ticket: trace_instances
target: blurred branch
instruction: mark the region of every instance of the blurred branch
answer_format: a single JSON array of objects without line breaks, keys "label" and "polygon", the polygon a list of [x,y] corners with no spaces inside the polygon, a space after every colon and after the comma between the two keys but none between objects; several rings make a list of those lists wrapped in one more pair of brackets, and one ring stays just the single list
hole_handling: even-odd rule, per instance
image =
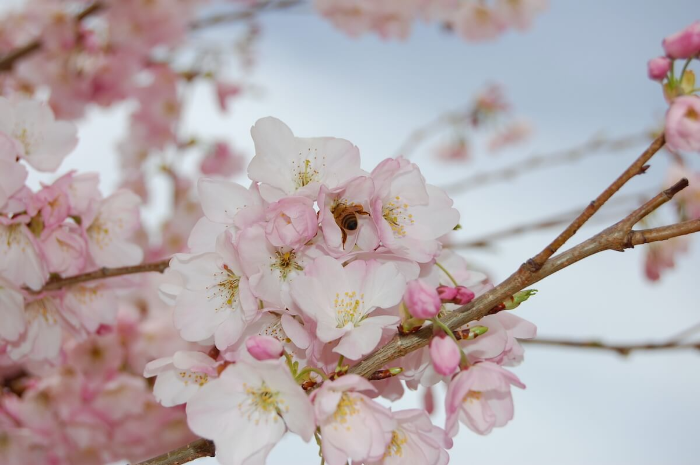
[{"label": "blurred branch", "polygon": [[137,465],[180,465],[202,457],[215,457],[215,447],[213,442],[205,439],[198,439],[184,446],[156,457],[136,464]]},{"label": "blurred branch", "polygon": [[157,262],[147,263],[139,265],[114,268],[104,268],[91,272],[64,278],[53,279],[48,281],[41,290],[33,292],[39,294],[48,291],[54,291],[69,286],[91,281],[120,276],[148,272],[157,272],[161,273],[168,268],[170,259],[166,259]]},{"label": "blurred branch", "polygon": [[642,344],[614,345],[604,343],[596,340],[578,341],[559,339],[542,339],[539,338],[530,340],[519,340],[519,342],[531,345],[537,345],[591,349],[595,349],[614,352],[624,356],[628,355],[634,351],[674,350],[678,350],[693,349],[700,350],[700,342],[692,343],[681,343],[673,340],[663,343],[646,343]]},{"label": "blurred branch", "polygon": [[[519,225],[484,235],[480,238],[468,240],[451,244],[447,244],[446,247],[452,249],[477,248],[485,248],[489,247],[496,241],[526,233],[550,228],[571,222],[583,208],[579,207],[566,212],[554,215],[546,219]],[[622,196],[611,200],[608,204],[622,204],[634,200],[642,202],[649,197],[640,193]]]},{"label": "blurred branch", "polygon": [[[191,24],[191,29],[196,30],[223,23],[240,21],[251,19],[257,14],[261,12],[287,9],[302,3],[301,0],[280,0],[276,2],[269,0],[264,0],[247,9],[216,15],[196,21]],[[11,71],[16,62],[40,50],[43,46],[42,39],[39,37],[28,43],[11,51],[0,58],[0,73]],[[87,7],[75,16],[74,21],[77,23],[102,10],[105,6],[102,2],[96,1]]]},{"label": "blurred branch", "polygon": [[587,156],[604,151],[619,151],[649,140],[649,132],[629,135],[616,138],[594,137],[576,147],[541,155],[536,155],[498,170],[473,175],[446,185],[440,186],[451,194],[459,193],[482,187],[489,184],[509,180],[538,169],[548,167],[567,164],[581,159]]},{"label": "blurred branch", "polygon": [[469,119],[468,111],[450,111],[439,116],[432,121],[412,131],[401,145],[397,152],[397,156],[402,156],[407,159],[411,157],[417,146],[436,133],[442,130],[444,126],[458,124]]},{"label": "blurred branch", "polygon": [[[0,73],[11,71],[15,63],[21,59],[28,56],[41,49],[43,45],[41,39],[38,38],[20,47],[15,49],[0,58]],[[93,3],[76,15],[74,19],[76,23],[81,21],[98,12],[103,8],[103,4],[99,1]]]},{"label": "blurred branch", "polygon": [[257,3],[246,10],[230,12],[214,15],[194,22],[190,27],[194,30],[202,29],[204,28],[221,24],[251,19],[261,12],[276,11],[288,9],[301,4],[303,0],[280,0],[276,1],[268,0],[262,0]]}]

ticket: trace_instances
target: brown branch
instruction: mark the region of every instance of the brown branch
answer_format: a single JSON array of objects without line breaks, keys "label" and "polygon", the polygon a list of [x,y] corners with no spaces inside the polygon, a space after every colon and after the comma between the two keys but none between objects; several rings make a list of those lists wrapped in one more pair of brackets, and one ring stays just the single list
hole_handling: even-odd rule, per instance
[{"label": "brown branch", "polygon": [[[637,231],[631,229],[640,215],[646,215],[666,202],[688,183],[684,178],[672,187],[654,197],[640,208],[624,219],[578,245],[547,260],[539,270],[534,271],[524,265],[500,284],[468,304],[444,317],[442,321],[454,331],[470,322],[481,318],[500,309],[501,303],[514,294],[558,271],[594,254],[608,250],[623,251],[634,246],[663,240],[700,231],[700,220],[694,220],[663,227]],[[428,344],[433,328],[427,327],[415,333],[403,336],[398,335],[378,350],[350,368],[349,372],[366,376],[387,365],[392,361]]]},{"label": "brown branch", "polygon": [[597,340],[577,341],[558,339],[542,339],[539,338],[530,340],[520,340],[520,342],[530,345],[536,345],[591,349],[616,352],[620,355],[626,356],[635,351],[675,350],[682,350],[693,349],[700,350],[700,342],[694,343],[680,343],[677,341],[670,341],[662,343],[624,344],[607,344]]},{"label": "brown branch", "polygon": [[[42,48],[43,44],[41,39],[38,38],[20,47],[15,49],[0,58],[0,73],[11,71],[15,63],[21,59],[30,55],[36,52]],[[75,22],[79,22],[100,11],[104,5],[100,2],[95,2],[87,7],[75,16]]]},{"label": "brown branch", "polygon": [[215,456],[215,447],[213,442],[205,439],[198,439],[184,446],[156,457],[136,464],[137,465],[180,465],[202,457],[211,457]]},{"label": "brown branch", "polygon": [[258,3],[252,7],[242,11],[238,11],[219,14],[196,21],[191,25],[191,29],[196,30],[225,23],[251,19],[257,14],[262,12],[288,9],[301,4],[301,0],[280,0],[276,2],[270,0],[266,0]]},{"label": "brown branch", "polygon": [[617,151],[634,146],[650,139],[648,131],[640,134],[635,134],[612,139],[593,138],[576,147],[541,155],[536,155],[517,163],[510,165],[505,168],[483,173],[479,173],[440,187],[453,195],[459,193],[482,187],[489,184],[513,179],[529,172],[542,168],[567,164],[571,162],[580,160],[586,156],[606,150]]},{"label": "brown branch", "polygon": [[168,268],[170,259],[167,259],[156,262],[146,263],[139,265],[114,268],[104,268],[91,272],[64,278],[60,278],[48,281],[41,290],[34,292],[38,294],[48,291],[54,291],[69,286],[91,281],[138,273],[151,272],[157,272],[161,273]]},{"label": "brown branch", "polygon": [[621,175],[593,201],[582,212],[564,231],[539,253],[534,257],[528,260],[525,264],[530,271],[535,272],[541,268],[547,260],[563,246],[565,242],[573,236],[583,224],[595,214],[603,205],[611,197],[634,176],[644,173],[647,169],[646,162],[650,160],[652,156],[662,148],[665,143],[665,137],[662,133],[651,144]]}]

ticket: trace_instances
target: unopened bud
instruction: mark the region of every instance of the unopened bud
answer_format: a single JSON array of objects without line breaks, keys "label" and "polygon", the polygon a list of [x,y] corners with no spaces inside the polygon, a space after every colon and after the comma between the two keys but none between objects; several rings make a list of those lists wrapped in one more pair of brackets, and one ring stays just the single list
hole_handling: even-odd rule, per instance
[{"label": "unopened bud", "polygon": [[404,297],[404,301],[408,310],[413,317],[424,320],[433,318],[437,316],[441,309],[441,301],[435,288],[425,283],[424,281],[418,279],[409,282]]},{"label": "unopened bud", "polygon": [[278,339],[268,336],[251,336],[246,341],[246,346],[250,354],[257,360],[266,360],[279,358],[283,353],[283,346]]},{"label": "unopened bud", "polygon": [[430,357],[434,368],[437,373],[444,376],[448,376],[452,374],[458,369],[461,359],[461,350],[457,344],[450,338],[437,336],[432,339],[430,343],[429,350]]},{"label": "unopened bud", "polygon": [[517,293],[512,296],[505,301],[504,304],[506,310],[512,310],[516,308],[523,302],[527,301],[531,296],[535,295],[538,291],[535,289],[527,289],[529,290],[524,290]]}]

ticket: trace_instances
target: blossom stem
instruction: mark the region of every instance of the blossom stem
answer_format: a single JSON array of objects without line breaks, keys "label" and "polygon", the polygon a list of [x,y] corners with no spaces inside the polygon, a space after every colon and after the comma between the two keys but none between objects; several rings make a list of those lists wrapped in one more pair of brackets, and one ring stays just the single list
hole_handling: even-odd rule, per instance
[{"label": "blossom stem", "polygon": [[313,372],[317,374],[322,377],[323,380],[326,381],[329,379],[327,375],[321,370],[313,367],[306,367],[297,375],[296,375],[295,379],[297,382],[301,380],[305,376],[310,373]]},{"label": "blossom stem", "polygon": [[682,82],[686,70],[693,58],[692,57],[687,59],[680,73],[678,81],[681,82]]},{"label": "blossom stem", "polygon": [[451,280],[455,287],[459,285],[457,281],[455,279],[449,272],[445,267],[438,262],[435,262],[436,266],[442,270],[448,277]]}]

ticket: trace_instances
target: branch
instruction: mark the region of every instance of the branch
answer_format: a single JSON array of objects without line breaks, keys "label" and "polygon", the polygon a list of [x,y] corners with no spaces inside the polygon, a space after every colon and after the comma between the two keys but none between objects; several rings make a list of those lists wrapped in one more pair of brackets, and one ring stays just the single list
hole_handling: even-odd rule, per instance
[{"label": "branch", "polygon": [[555,339],[542,339],[539,338],[530,340],[519,340],[519,342],[531,345],[537,345],[592,349],[615,352],[625,357],[634,351],[676,350],[695,349],[700,351],[700,342],[694,343],[680,343],[677,341],[670,341],[663,343],[651,343],[622,345],[618,344],[613,345],[604,343],[596,340],[578,341]]},{"label": "branch", "polygon": [[280,0],[276,2],[269,0],[265,0],[258,3],[247,10],[231,12],[219,14],[202,19],[191,24],[191,29],[196,30],[225,23],[251,19],[257,14],[261,12],[289,9],[302,3],[302,0]]},{"label": "branch", "polygon": [[[651,144],[621,175],[592,202],[583,211],[565,230],[537,255],[527,261],[526,266],[533,272],[539,270],[550,257],[569,239],[577,232],[579,228],[599,210],[607,200],[611,198],[616,192],[634,176],[644,173],[648,168],[646,164],[656,152],[661,149],[665,143],[665,137],[662,133]],[[687,179],[685,185],[678,190],[688,186]],[[647,214],[654,210],[652,208]],[[640,220],[636,220],[634,224]]]},{"label": "branch", "polygon": [[[0,73],[11,71],[15,63],[21,59],[34,53],[41,49],[43,45],[41,38],[38,38],[24,45],[9,52],[0,59]],[[76,23],[100,11],[105,6],[100,2],[98,1],[86,7],[86,8],[76,15],[74,19]]]},{"label": "branch", "polygon": [[137,465],[180,465],[202,457],[211,457],[215,456],[215,447],[213,442],[205,439],[198,439],[184,446],[156,457],[136,464]]},{"label": "branch", "polygon": [[148,272],[157,272],[161,273],[168,268],[170,259],[166,259],[157,262],[147,263],[139,265],[114,268],[104,268],[91,272],[64,278],[60,278],[48,281],[40,291],[32,291],[37,294],[49,291],[54,291],[65,287],[90,281],[120,276]]},{"label": "branch", "polygon": [[606,149],[611,151],[620,150],[634,146],[643,141],[649,141],[649,134],[645,133],[623,136],[615,139],[593,138],[576,147],[543,155],[536,155],[517,163],[498,170],[476,174],[446,185],[440,186],[452,195],[481,187],[493,183],[509,180],[540,168],[561,165],[576,161],[586,156]]}]

